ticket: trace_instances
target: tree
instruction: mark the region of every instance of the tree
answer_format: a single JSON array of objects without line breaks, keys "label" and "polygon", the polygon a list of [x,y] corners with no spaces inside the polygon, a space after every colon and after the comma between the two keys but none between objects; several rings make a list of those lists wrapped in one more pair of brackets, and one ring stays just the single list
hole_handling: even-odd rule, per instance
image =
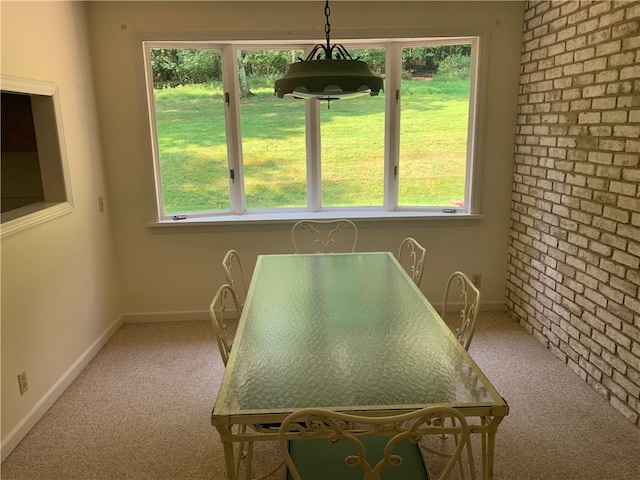
[{"label": "tree", "polygon": [[239,80],[240,94],[241,98],[245,98],[255,95],[250,91],[247,80],[247,75],[244,64],[243,59],[243,54],[239,49],[237,52],[237,59]]}]

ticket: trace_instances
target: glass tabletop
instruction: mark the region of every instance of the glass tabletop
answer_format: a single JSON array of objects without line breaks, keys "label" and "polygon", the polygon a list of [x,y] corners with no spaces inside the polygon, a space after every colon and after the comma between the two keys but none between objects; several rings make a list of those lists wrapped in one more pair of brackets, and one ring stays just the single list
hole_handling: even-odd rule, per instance
[{"label": "glass tabletop", "polygon": [[286,413],[298,408],[321,407],[342,410],[369,411],[419,408],[429,404],[448,404],[456,406],[471,406],[503,404],[501,398],[429,303],[390,253],[355,253],[351,254],[267,255],[259,257],[213,414],[219,416]]}]

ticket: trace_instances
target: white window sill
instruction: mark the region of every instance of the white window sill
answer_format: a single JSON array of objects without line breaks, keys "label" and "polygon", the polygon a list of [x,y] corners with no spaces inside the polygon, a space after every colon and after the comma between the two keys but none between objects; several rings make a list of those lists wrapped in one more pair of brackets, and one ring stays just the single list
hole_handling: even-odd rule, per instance
[{"label": "white window sill", "polygon": [[394,212],[350,210],[333,210],[318,212],[301,211],[282,213],[246,213],[242,215],[227,214],[212,216],[186,216],[186,218],[170,219],[150,222],[146,225],[151,228],[168,229],[179,229],[199,227],[209,227],[243,225],[258,225],[284,223],[293,223],[299,220],[308,219],[330,219],[345,218],[360,222],[399,222],[424,223],[459,222],[478,221],[484,218],[484,214],[473,214],[458,211],[454,213],[449,212],[399,211]]}]

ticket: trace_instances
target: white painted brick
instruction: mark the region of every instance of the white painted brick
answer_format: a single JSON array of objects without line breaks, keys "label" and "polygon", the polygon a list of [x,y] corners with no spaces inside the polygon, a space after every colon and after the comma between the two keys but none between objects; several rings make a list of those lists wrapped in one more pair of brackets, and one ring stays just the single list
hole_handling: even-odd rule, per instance
[{"label": "white painted brick", "polygon": [[603,150],[611,151],[620,152],[625,150],[625,141],[620,139],[612,139],[609,138],[600,140],[599,144],[599,148]]},{"label": "white painted brick", "polygon": [[[595,342],[599,344],[606,350],[610,352],[615,352],[616,345],[614,341],[607,336],[599,332],[595,331],[592,334],[592,338]],[[604,296],[597,294],[599,299],[603,300]],[[594,291],[593,293],[595,296],[596,294]],[[598,303],[598,301],[595,302]]]},{"label": "white painted brick", "polygon": [[640,212],[640,198],[636,197],[627,197],[621,194],[618,198],[618,207],[635,212]]},{"label": "white painted brick", "polygon": [[603,15],[610,10],[610,2],[606,1],[607,2],[593,2],[593,6],[589,7],[588,13],[590,18],[597,17]]},{"label": "white painted brick", "polygon": [[[594,98],[592,102],[593,109],[598,109],[602,110],[611,109],[615,108],[616,104],[616,98],[608,97],[604,97],[600,98]],[[603,117],[603,122],[608,123],[604,119]],[[625,119],[624,121],[626,121],[626,117]],[[614,112],[617,113],[619,112]]]},{"label": "white painted brick", "polygon": [[613,208],[605,206],[603,210],[603,216],[610,219],[623,223],[628,223],[630,218],[630,213],[627,211]]},{"label": "white painted brick", "polygon": [[624,20],[625,16],[624,10],[618,10],[606,15],[601,16],[599,20],[599,27],[602,28],[613,25],[613,24],[618,23]]},{"label": "white painted brick", "polygon": [[[628,167],[637,167],[640,163],[640,156],[635,154],[617,153],[614,156],[614,164],[623,166]],[[638,179],[638,173],[640,173],[638,170],[629,168],[623,170],[623,179],[629,181],[633,181]]]},{"label": "white painted brick", "polygon": [[631,269],[636,269],[640,268],[640,258],[634,255],[631,255],[627,253],[622,251],[617,250],[613,252],[612,258],[613,260]]},{"label": "white painted brick", "polygon": [[[634,106],[634,97],[630,95],[631,96],[624,96],[618,97],[617,108],[629,108]],[[624,83],[620,85],[623,87],[626,85]]]},{"label": "white painted brick", "polygon": [[640,421],[640,373],[636,363],[640,357],[640,43],[640,2],[541,2],[527,3],[519,95],[516,145],[507,285],[507,306],[520,324],[559,357],[633,422]]},{"label": "white painted brick", "polygon": [[627,79],[636,79],[640,77],[640,65],[632,65],[634,66],[626,67],[622,68],[620,72],[620,77],[622,80]]},{"label": "white painted brick", "polygon": [[617,276],[624,276],[625,272],[625,267],[621,266],[619,263],[611,261],[605,258],[601,258],[599,262],[600,268],[605,271]]},{"label": "white painted brick", "polygon": [[604,95],[606,90],[606,86],[604,85],[594,85],[590,86],[586,86],[583,90],[583,96],[586,97],[599,97]]},{"label": "white painted brick", "polygon": [[[574,32],[578,34],[582,34],[594,31],[598,28],[598,19],[594,18],[581,23],[574,27]],[[560,40],[560,32],[558,37]]]},{"label": "white painted brick", "polygon": [[640,315],[640,300],[636,298],[633,298],[629,296],[625,297],[624,305],[631,309],[633,311]]},{"label": "white painted brick", "polygon": [[613,127],[613,135],[619,137],[623,137],[636,138],[640,137],[640,125],[618,125]]},{"label": "white painted brick", "polygon": [[[608,112],[603,112],[602,117],[602,122],[607,123],[623,123],[627,122],[628,115],[626,111],[606,111]],[[614,126],[614,135],[619,136],[630,136],[628,135],[616,135],[616,131]],[[615,99],[611,98],[605,100],[611,100],[615,102]]]},{"label": "white painted brick", "polygon": [[625,140],[625,151],[628,152],[636,152],[640,153],[640,141],[629,140]]},{"label": "white painted brick", "polygon": [[611,29],[609,28],[607,29],[601,29],[587,35],[587,44],[592,45],[598,44],[602,42],[608,41],[611,37]]},{"label": "white painted brick", "polygon": [[[614,355],[607,351],[603,351],[601,358],[609,365],[620,373],[625,374],[628,370],[628,366],[618,355]],[[609,377],[613,374],[612,370],[611,373],[607,373]]]},{"label": "white painted brick", "polygon": [[[623,94],[630,93],[632,89],[632,86],[630,82],[620,82],[616,83],[610,83],[606,85],[606,95],[618,95]],[[618,98],[617,107],[620,108],[624,108],[625,106]]]},{"label": "white painted brick", "polygon": [[592,222],[594,227],[600,230],[611,233],[615,233],[617,229],[618,222],[601,217],[595,217]]},{"label": "white painted brick", "polygon": [[601,44],[596,47],[596,56],[604,56],[619,52],[622,48],[622,44],[621,40],[616,40],[603,44]]},{"label": "white painted brick", "polygon": [[599,71],[604,70],[607,66],[607,57],[599,57],[601,58],[596,58],[589,60],[584,61],[584,72]]},{"label": "white painted brick", "polygon": [[[619,79],[619,70],[606,70],[597,73],[595,79],[595,83],[603,83],[614,82]],[[614,104],[615,107],[615,101]]]},{"label": "white painted brick", "polygon": [[613,130],[611,126],[607,126],[602,125],[598,126],[590,126],[588,131],[590,135],[595,136],[609,137],[613,134],[612,133]]},{"label": "white painted brick", "polygon": [[[609,191],[616,193],[629,196],[633,196],[637,194],[637,185],[634,183],[630,183],[611,181],[609,187]],[[636,180],[631,174],[636,174],[639,172],[636,170],[624,170],[622,180],[625,180],[629,182]],[[640,184],[640,178],[638,178],[638,184]]]},{"label": "white painted brick", "polygon": [[626,23],[620,24],[612,26],[612,37],[615,38],[623,37],[629,35],[633,33],[638,32],[639,26],[638,22],[628,22]]},{"label": "white painted brick", "polygon": [[612,377],[612,378],[617,384],[622,386],[627,392],[636,398],[640,398],[640,386],[637,385],[630,381],[627,377],[616,371],[614,371]]},{"label": "white painted brick", "polygon": [[572,50],[584,49],[585,50],[576,51],[575,58],[577,61],[587,59],[593,58],[595,55],[595,47],[584,48],[587,46],[587,38],[584,34],[583,36],[572,38],[567,40],[564,44],[567,51]]},{"label": "white painted brick", "polygon": [[[615,67],[631,65],[631,66],[635,65],[636,61],[636,54],[633,52],[627,52],[609,56],[607,62],[609,67]],[[634,78],[632,72],[629,77],[621,77],[624,78]]]},{"label": "white painted brick", "polygon": [[636,296],[638,290],[636,285],[629,281],[624,280],[617,277],[612,277],[610,285],[611,287],[624,293],[625,295]]},{"label": "white painted brick", "polygon": [[621,168],[612,166],[598,166],[596,170],[596,174],[601,177],[605,177],[611,179],[621,179]]},{"label": "white painted brick", "polygon": [[[622,41],[622,45],[624,50],[628,50],[640,47],[640,36],[633,36],[635,37],[625,38]],[[614,28],[614,33],[615,31],[615,26]]]},{"label": "white painted brick", "polygon": [[588,153],[588,158],[590,162],[592,162],[604,165],[612,165],[613,161],[613,154],[608,152],[603,152],[593,151]]}]

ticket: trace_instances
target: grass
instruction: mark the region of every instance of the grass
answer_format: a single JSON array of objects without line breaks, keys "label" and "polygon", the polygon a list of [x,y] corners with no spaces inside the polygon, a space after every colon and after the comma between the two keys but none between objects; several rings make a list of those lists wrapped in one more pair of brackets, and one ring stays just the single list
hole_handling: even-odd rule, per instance
[{"label": "grass", "polygon": [[[166,213],[194,212],[229,208],[229,183],[223,93],[221,85],[191,85],[154,91],[162,183]],[[463,199],[465,174],[469,83],[463,80],[403,81],[402,96],[399,204],[407,205],[450,206],[452,201]],[[304,130],[304,101],[273,97],[272,81],[263,79],[262,84],[251,84],[251,90],[255,95],[241,101],[242,143],[247,208],[261,208],[306,206],[306,160]],[[346,101],[332,102],[329,110],[323,102],[321,107],[322,165],[322,206],[381,206],[383,201],[384,131],[384,94],[377,97],[363,97]]]}]

